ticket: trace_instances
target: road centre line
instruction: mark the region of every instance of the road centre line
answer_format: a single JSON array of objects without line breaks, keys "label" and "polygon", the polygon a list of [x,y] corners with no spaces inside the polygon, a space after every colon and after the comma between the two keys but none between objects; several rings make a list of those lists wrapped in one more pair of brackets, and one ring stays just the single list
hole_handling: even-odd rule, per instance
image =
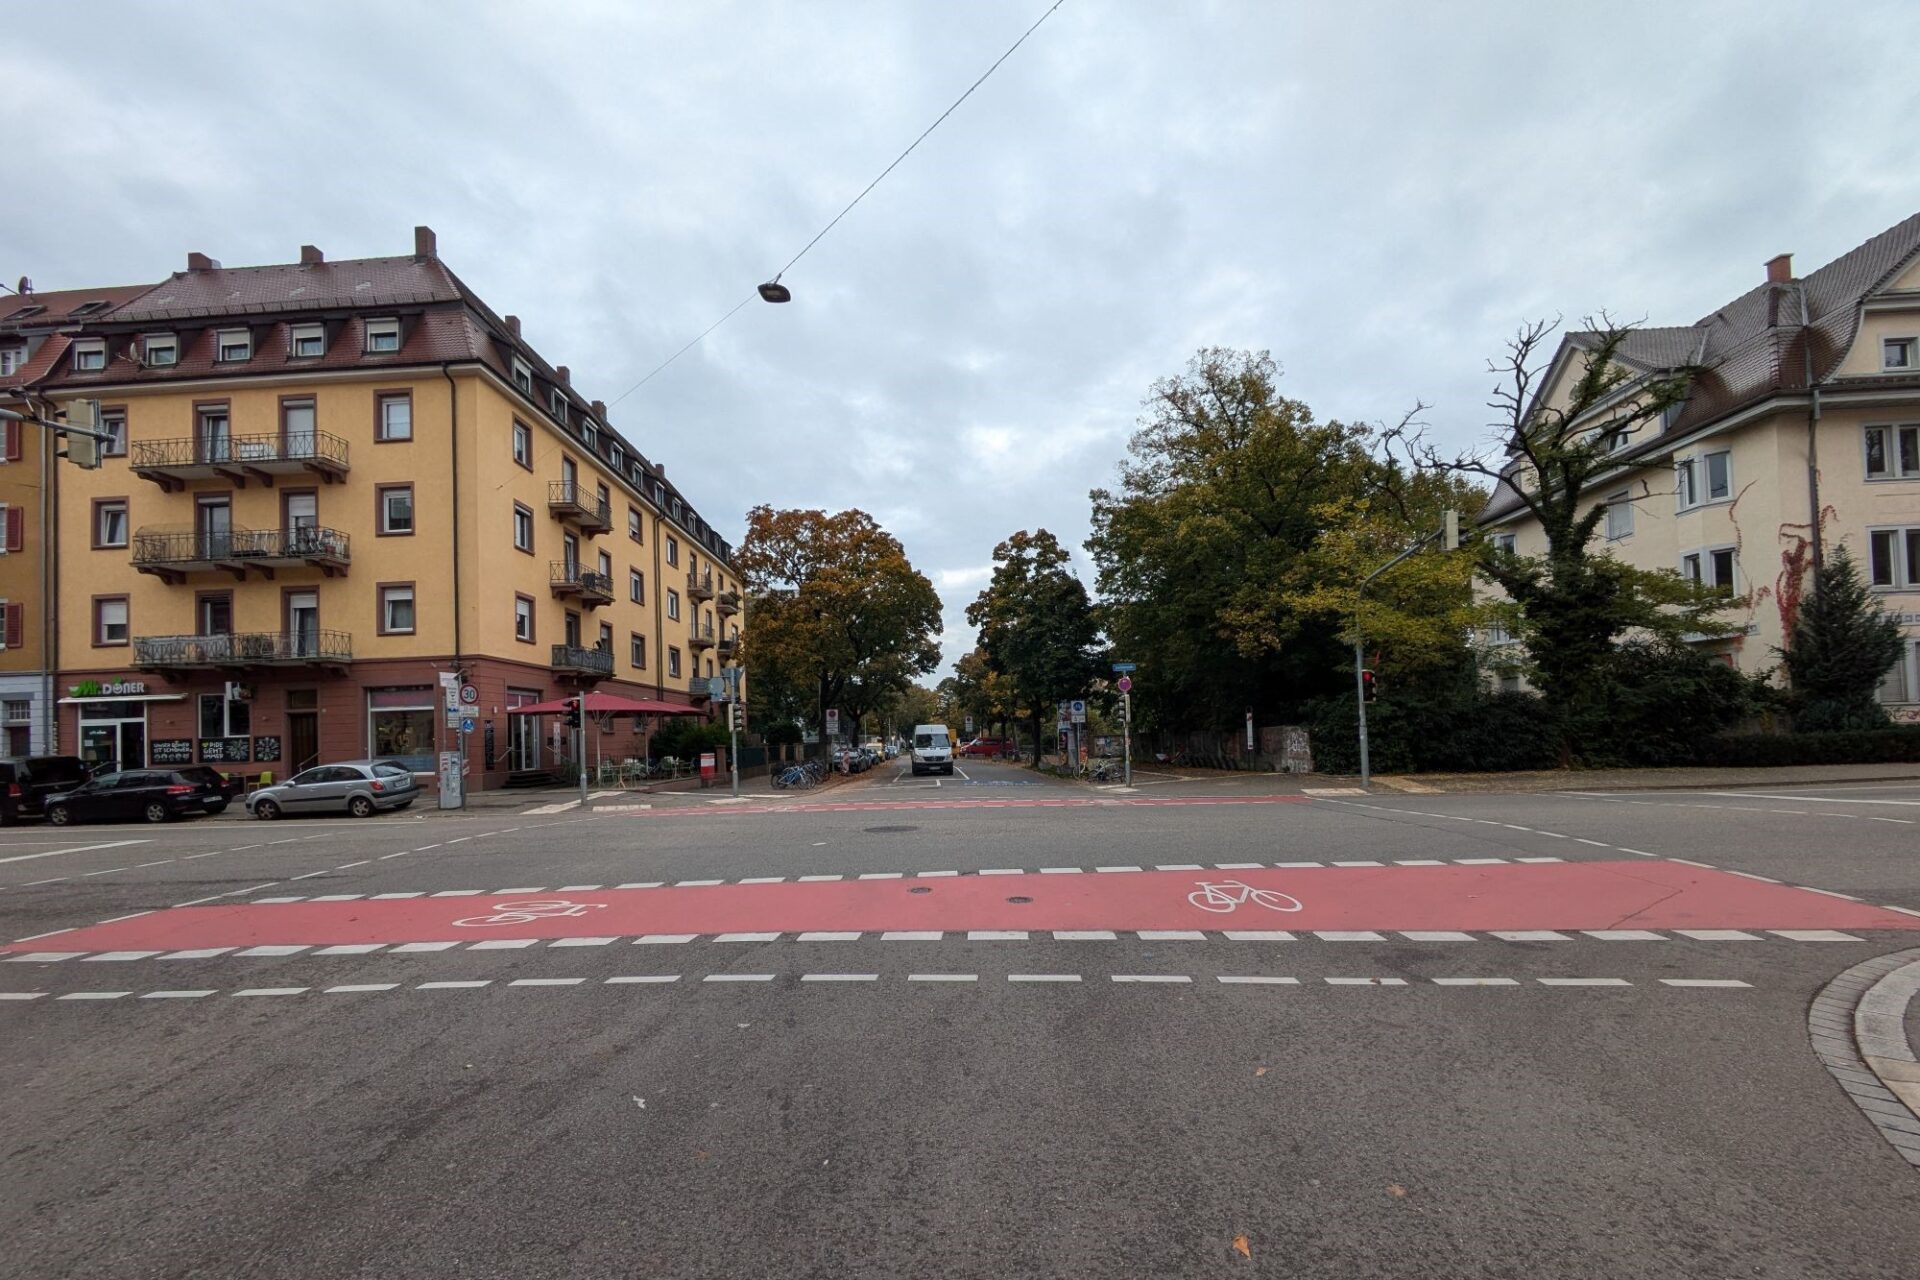
[{"label": "road centre line", "polygon": [[141,838],[81,845],[73,848],[56,849],[39,853],[15,855],[7,857],[0,857],[0,865],[34,860],[55,856],[131,846],[151,842],[150,839]]}]

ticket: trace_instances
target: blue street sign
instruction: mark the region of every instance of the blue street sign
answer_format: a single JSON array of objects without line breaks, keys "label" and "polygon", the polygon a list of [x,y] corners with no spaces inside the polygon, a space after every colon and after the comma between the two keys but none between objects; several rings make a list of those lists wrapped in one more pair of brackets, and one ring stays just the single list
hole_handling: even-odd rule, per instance
[{"label": "blue street sign", "polygon": [[1112,670],[1118,673],[1129,673],[1137,669],[1137,664],[1130,662],[1114,662],[1112,665]]},{"label": "blue street sign", "polygon": [[475,731],[476,723],[475,717],[470,716],[463,716],[460,720],[459,727],[461,732],[470,734]]}]

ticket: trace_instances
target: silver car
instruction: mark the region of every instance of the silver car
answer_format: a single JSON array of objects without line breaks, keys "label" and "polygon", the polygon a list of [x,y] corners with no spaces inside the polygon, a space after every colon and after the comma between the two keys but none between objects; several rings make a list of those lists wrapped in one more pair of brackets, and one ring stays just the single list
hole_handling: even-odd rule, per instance
[{"label": "silver car", "polygon": [[257,818],[271,820],[286,815],[327,812],[345,812],[357,817],[367,817],[378,811],[406,809],[418,796],[419,789],[410,770],[403,764],[388,760],[363,760],[321,765],[304,771],[284,782],[265,787],[245,797],[246,809]]}]

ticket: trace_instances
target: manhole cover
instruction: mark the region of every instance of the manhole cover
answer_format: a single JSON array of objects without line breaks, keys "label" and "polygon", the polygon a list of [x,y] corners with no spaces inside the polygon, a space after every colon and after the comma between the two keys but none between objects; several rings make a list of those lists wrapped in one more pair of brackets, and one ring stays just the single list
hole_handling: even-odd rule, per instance
[{"label": "manhole cover", "polygon": [[1006,899],[1009,903],[1018,904],[1027,904],[1032,902],[1031,897],[1021,896],[1011,896]]},{"label": "manhole cover", "polygon": [[926,894],[932,891],[930,887],[922,886],[908,889],[911,894]]},{"label": "manhole cover", "polygon": [[883,825],[863,828],[864,832],[878,834],[916,832],[920,827],[912,825]]}]

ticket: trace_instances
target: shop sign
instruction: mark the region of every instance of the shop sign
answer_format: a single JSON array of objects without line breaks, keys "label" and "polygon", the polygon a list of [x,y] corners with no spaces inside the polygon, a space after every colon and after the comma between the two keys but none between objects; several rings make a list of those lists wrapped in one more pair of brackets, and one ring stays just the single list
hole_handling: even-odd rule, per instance
[{"label": "shop sign", "polygon": [[122,697],[144,695],[147,691],[146,682],[135,680],[101,682],[97,681],[82,681],[69,687],[69,697]]}]

